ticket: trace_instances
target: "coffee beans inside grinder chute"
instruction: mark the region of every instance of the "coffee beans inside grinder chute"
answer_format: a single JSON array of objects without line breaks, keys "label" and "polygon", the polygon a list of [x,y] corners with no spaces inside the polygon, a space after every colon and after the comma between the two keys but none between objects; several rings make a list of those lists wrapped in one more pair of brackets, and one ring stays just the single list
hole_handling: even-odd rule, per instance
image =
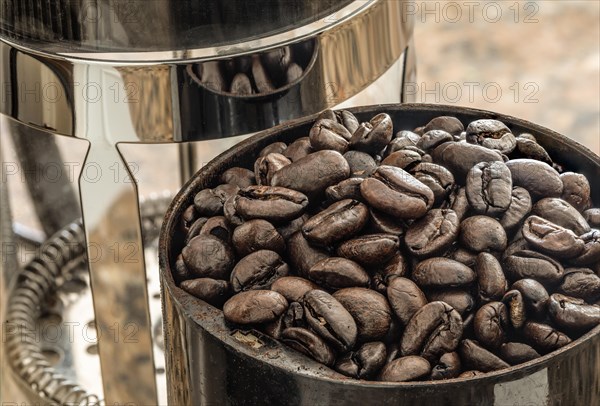
[{"label": "coffee beans inside grinder chute", "polygon": [[258,155],[252,168],[230,168],[222,174],[221,185],[196,192],[193,205],[186,209],[180,223],[187,243],[174,264],[173,278],[183,290],[223,310],[226,321],[236,328],[258,330],[346,376],[361,379],[391,381],[437,380],[475,376],[527,362],[565,346],[600,324],[600,209],[592,207],[589,181],[583,175],[563,170],[531,134],[514,134],[504,123],[489,119],[476,120],[465,126],[454,117],[438,117],[416,129],[394,128],[391,118],[384,112],[361,124],[349,111],[323,111],[307,136],[288,144],[277,142],[265,147]]}]

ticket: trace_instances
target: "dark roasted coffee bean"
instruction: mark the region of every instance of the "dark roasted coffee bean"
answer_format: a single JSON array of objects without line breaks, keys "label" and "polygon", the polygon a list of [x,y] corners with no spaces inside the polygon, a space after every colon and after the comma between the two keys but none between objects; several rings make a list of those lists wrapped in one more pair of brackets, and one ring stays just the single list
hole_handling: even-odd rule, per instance
[{"label": "dark roasted coffee bean", "polygon": [[476,274],[472,269],[461,263],[447,258],[435,257],[419,262],[413,270],[412,277],[413,281],[421,287],[443,288],[456,287],[468,285],[474,282],[476,278]]},{"label": "dark roasted coffee bean", "polygon": [[458,312],[446,303],[437,301],[429,303],[415,313],[406,326],[401,342],[401,353],[403,356],[410,355],[420,355],[428,360],[434,361],[438,359],[442,354],[455,351],[461,338],[463,331],[462,319]]},{"label": "dark roasted coffee bean", "polygon": [[496,151],[477,145],[465,143],[449,142],[436,147],[431,154],[434,162],[443,166],[450,170],[459,184],[464,184],[467,174],[472,167],[481,162],[503,161],[502,156]]},{"label": "dark roasted coffee bean", "polygon": [[565,200],[557,198],[546,198],[537,202],[532,209],[532,213],[553,223],[571,230],[578,236],[589,232],[591,229],[584,217],[572,206]]},{"label": "dark roasted coffee bean", "polygon": [[596,228],[600,228],[600,208],[593,208],[587,210],[583,213],[585,219],[590,226]]},{"label": "dark roasted coffee bean", "polygon": [[414,167],[411,172],[415,178],[427,186],[433,191],[435,200],[434,204],[439,205],[446,199],[454,186],[454,177],[447,169],[440,165],[423,162]]},{"label": "dark roasted coffee bean", "polygon": [[289,306],[287,310],[282,316],[282,321],[285,328],[296,327],[305,327],[304,316],[304,308],[300,302],[295,301],[289,303]]},{"label": "dark roasted coffee bean", "polygon": [[285,276],[275,280],[271,286],[271,290],[275,291],[281,294],[290,302],[301,302],[305,294],[309,291],[315,289],[319,289],[319,286],[312,282],[301,277],[293,276]]},{"label": "dark roasted coffee bean", "polygon": [[546,314],[549,297],[548,293],[542,284],[533,279],[520,279],[511,285],[511,289],[515,289],[521,292],[525,305],[527,314],[540,318]]},{"label": "dark roasted coffee bean", "polygon": [[386,348],[384,343],[380,342],[370,342],[362,345],[357,351],[349,353],[343,356],[336,362],[335,369],[345,375],[359,379],[371,379],[378,373],[385,364],[386,358]]},{"label": "dark roasted coffee bean", "polygon": [[561,332],[546,324],[531,321],[527,321],[523,327],[523,334],[528,343],[543,354],[556,350],[568,344],[572,341],[568,336]]},{"label": "dark roasted coffee bean", "polygon": [[507,237],[504,229],[497,220],[489,217],[478,215],[463,220],[460,225],[460,241],[464,247],[476,252],[491,251],[502,251],[506,249],[507,245]]},{"label": "dark roasted coffee bean", "polygon": [[410,131],[399,131],[395,136],[388,144],[385,151],[384,156],[386,157],[398,151],[404,150],[408,147],[415,147],[421,136]]},{"label": "dark roasted coffee bean", "polygon": [[342,181],[335,185],[329,186],[325,191],[326,196],[329,201],[334,202],[346,199],[362,200],[362,196],[360,190],[360,185],[364,179],[356,177],[352,177]]},{"label": "dark roasted coffee bean", "polygon": [[577,266],[586,266],[594,264],[600,261],[600,230],[593,229],[589,232],[584,234],[580,237],[584,244],[584,248],[582,252],[578,257],[572,258],[570,262]]},{"label": "dark roasted coffee bean", "polygon": [[173,268],[173,276],[176,283],[179,283],[185,280],[192,278],[192,276],[188,270],[183,259],[182,254],[178,254],[175,264]]},{"label": "dark roasted coffee bean", "polygon": [[303,69],[299,65],[295,63],[291,63],[288,67],[286,71],[286,83],[289,84],[293,83],[302,77],[303,73],[304,73]]},{"label": "dark roasted coffee bean", "polygon": [[386,365],[384,367],[379,377],[379,381],[399,382],[403,382],[421,380],[426,378],[430,375],[431,367],[430,363],[426,359],[419,356],[405,356],[394,360]]},{"label": "dark roasted coffee bean", "polygon": [[233,78],[231,84],[229,92],[241,96],[245,95],[249,95],[253,94],[253,90],[251,82],[249,78],[246,74],[242,73],[237,73]]},{"label": "dark roasted coffee bean", "polygon": [[504,295],[508,287],[506,279],[500,263],[492,254],[486,253],[481,253],[477,256],[474,268],[477,274],[478,288],[478,294],[479,300],[483,303],[500,300]]},{"label": "dark roasted coffee bean", "polygon": [[532,247],[547,254],[557,258],[572,258],[581,254],[585,247],[583,239],[579,238],[574,232],[570,230],[555,224],[543,218],[536,216],[530,216],[524,223],[522,230],[524,237]]},{"label": "dark roasted coffee bean", "polygon": [[526,317],[525,302],[522,295],[519,290],[514,289],[507,292],[502,299],[502,301],[506,306],[508,310],[508,315],[510,322],[514,329],[520,329],[526,321]]},{"label": "dark roasted coffee bean", "polygon": [[234,202],[237,195],[226,200],[223,206],[223,212],[224,216],[228,222],[232,227],[237,227],[243,224],[244,220],[241,216],[237,211]]},{"label": "dark roasted coffee bean", "polygon": [[301,228],[306,221],[311,217],[306,213],[301,216],[291,221],[277,227],[277,230],[282,237],[287,241],[293,234],[301,230]]},{"label": "dark roasted coffee bean", "polygon": [[200,299],[214,306],[222,306],[223,304],[231,295],[228,282],[223,280],[217,280],[210,278],[198,278],[189,280],[183,281],[180,286],[183,290]]},{"label": "dark roasted coffee bean", "polygon": [[514,187],[511,194],[511,202],[506,212],[499,219],[501,225],[509,232],[514,231],[528,215],[532,208],[532,201],[530,196],[526,189],[519,187]]},{"label": "dark roasted coffee bean", "polygon": [[431,372],[431,380],[439,380],[450,379],[455,378],[459,376],[461,371],[461,365],[460,358],[457,352],[450,352],[442,355],[439,361],[433,368]]},{"label": "dark roasted coffee bean", "polygon": [[561,197],[579,211],[582,212],[592,206],[590,185],[587,178],[582,174],[570,172],[565,172],[560,175],[563,185],[563,191]]},{"label": "dark roasted coffee bean", "polygon": [[429,211],[426,215],[412,224],[405,233],[405,244],[411,254],[419,258],[425,258],[438,255],[447,250],[457,239],[459,232],[459,222],[458,218],[453,210],[445,209],[434,209]]},{"label": "dark roasted coffee bean", "polygon": [[360,231],[367,223],[369,216],[369,212],[367,206],[355,200],[347,199],[334,203],[305,222],[302,228],[302,232],[307,240],[318,246],[328,247],[340,240],[348,238]]},{"label": "dark roasted coffee bean", "polygon": [[402,149],[394,152],[388,155],[381,163],[383,165],[393,166],[409,171],[417,165],[422,162],[422,155],[414,151],[406,149]]},{"label": "dark roasted coffee bean", "polygon": [[264,249],[274,251],[282,255],[285,250],[285,243],[284,239],[275,228],[272,224],[265,220],[259,219],[255,219],[244,223],[238,227],[233,231],[232,240],[233,245],[238,255],[242,257],[256,251]]},{"label": "dark roasted coffee bean", "polygon": [[265,156],[271,153],[274,153],[283,154],[287,147],[287,144],[283,142],[275,142],[273,143],[268,145],[259,152],[258,156],[261,157]]},{"label": "dark roasted coffee bean", "polygon": [[321,290],[313,290],[306,293],[303,300],[306,321],[311,328],[319,335],[334,346],[338,350],[343,351],[347,351],[353,347],[356,342],[357,336],[357,327],[355,322],[350,313],[331,295]]},{"label": "dark roasted coffee bean", "polygon": [[213,189],[203,189],[194,196],[194,205],[199,216],[213,216],[222,213],[224,201],[221,197],[216,194]]},{"label": "dark roasted coffee bean", "polygon": [[483,162],[476,165],[469,171],[466,181],[466,192],[469,203],[474,210],[478,213],[493,216],[500,215],[506,211],[511,204],[512,198],[512,180],[510,171],[504,163],[500,162]]},{"label": "dark roasted coffee bean", "polygon": [[341,154],[335,151],[327,150],[325,151],[317,151],[295,161],[291,164],[284,167],[275,173],[272,179],[271,184],[275,186],[282,186],[296,190],[305,194],[310,198],[318,196],[324,192],[327,187],[336,184],[350,176],[350,168],[347,162]]},{"label": "dark roasted coffee bean", "polygon": [[239,191],[237,196],[233,197],[233,204],[236,212],[247,220],[258,218],[274,222],[280,222],[297,218],[301,215],[308,204],[308,199],[304,194],[294,190],[283,187],[273,186],[250,186]]},{"label": "dark roasted coffee bean", "polygon": [[256,324],[267,323],[275,320],[287,310],[288,304],[286,300],[283,296],[276,292],[268,290],[252,290],[239,293],[230,298],[223,306],[223,314],[226,320],[233,323],[242,324]]},{"label": "dark roasted coffee bean", "polygon": [[390,280],[387,289],[387,297],[392,309],[402,324],[402,325],[406,326],[414,314],[420,309],[428,303],[427,299],[422,291],[414,282],[409,279],[401,277],[397,277],[391,280]]},{"label": "dark roasted coffee bean", "polygon": [[393,124],[390,116],[385,113],[381,113],[372,118],[368,123],[361,123],[355,131],[350,140],[350,147],[353,149],[369,153],[370,154],[375,154],[382,150],[392,139],[393,131]]},{"label": "dark roasted coffee bean", "polygon": [[371,175],[377,168],[377,164],[375,160],[368,154],[364,152],[358,151],[347,151],[343,156],[347,161],[350,167],[350,176],[357,177],[366,177]]},{"label": "dark roasted coffee bean", "polygon": [[273,78],[281,78],[285,73],[287,69],[292,62],[292,52],[290,46],[284,46],[265,52],[260,55],[262,62],[265,68]]},{"label": "dark roasted coffee bean", "polygon": [[478,371],[474,370],[471,370],[463,372],[457,377],[462,378],[474,378],[483,375],[485,375],[485,372]]},{"label": "dark roasted coffee bean", "polygon": [[417,142],[416,146],[424,151],[428,151],[431,150],[445,142],[449,142],[454,140],[453,136],[447,132],[443,130],[431,130],[424,133]]},{"label": "dark roasted coffee bean", "polygon": [[361,186],[361,193],[367,202],[373,207],[389,215],[398,217],[402,219],[412,219],[422,217],[433,204],[434,196],[431,189],[402,169],[384,165],[379,167],[372,177],[364,180]]},{"label": "dark roasted coffee bean", "polygon": [[517,136],[517,138],[518,138],[530,140],[537,143],[537,140],[534,135],[533,135],[529,133],[522,133]]},{"label": "dark roasted coffee bean", "polygon": [[497,120],[487,119],[482,119],[471,122],[466,129],[466,140],[468,143],[481,145],[487,148],[497,150],[504,154],[510,154],[515,148],[517,143],[515,137],[506,126],[505,124]]},{"label": "dark roasted coffee bean", "polygon": [[536,359],[542,356],[530,346],[526,344],[514,342],[503,343],[500,349],[500,357],[511,365],[516,365]]},{"label": "dark roasted coffee bean", "polygon": [[478,254],[467,249],[459,246],[455,246],[454,248],[450,250],[448,254],[444,256],[459,262],[471,268],[475,268],[476,261]]},{"label": "dark roasted coffee bean", "polygon": [[464,131],[464,127],[461,121],[455,117],[449,116],[440,116],[433,119],[427,124],[423,130],[426,133],[432,130],[442,130],[447,132],[453,135],[460,135]]},{"label": "dark roasted coffee bean", "polygon": [[537,252],[528,250],[520,250],[504,258],[503,264],[503,268],[508,278],[514,281],[527,278],[534,279],[545,285],[554,285],[560,282],[563,276],[564,270],[561,264],[553,259],[547,256]]},{"label": "dark roasted coffee bean", "polygon": [[370,279],[369,276],[363,268],[355,262],[344,258],[334,257],[322,259],[310,268],[307,277],[314,282],[330,290],[334,290],[352,287],[368,287]]},{"label": "dark roasted coffee bean", "polygon": [[356,323],[357,329],[357,342],[363,342],[376,341],[384,338],[390,327],[391,321],[391,310],[386,298],[382,295],[370,289],[356,287],[352,288],[341,289],[333,293],[333,297],[341,303],[344,307],[352,316]]},{"label": "dark roasted coffee bean", "polygon": [[200,230],[198,235],[210,235],[219,238],[225,242],[230,243],[232,234],[228,222],[224,216],[216,216],[208,219]]},{"label": "dark roasted coffee bean", "polygon": [[213,236],[201,235],[192,239],[182,250],[182,256],[186,266],[190,273],[196,278],[210,278],[227,280],[234,265],[235,258],[233,251],[227,243]]},{"label": "dark roasted coffee bean", "polygon": [[589,302],[594,302],[600,298],[600,276],[596,275],[591,269],[583,268],[569,268],[565,270],[563,279],[558,289],[562,293],[568,296],[584,299]]},{"label": "dark roasted coffee bean", "polygon": [[186,233],[185,244],[187,245],[191,239],[195,237],[200,234],[200,232],[208,220],[209,219],[205,217],[201,217],[196,220],[189,228],[189,230],[187,234]]},{"label": "dark roasted coffee bean", "polygon": [[291,264],[300,276],[306,276],[312,266],[321,260],[330,256],[326,252],[310,245],[301,232],[296,232],[287,240],[287,251]]},{"label": "dark roasted coffee bean", "polygon": [[379,211],[369,208],[370,216],[370,223],[369,228],[371,232],[389,234],[400,236],[404,235],[405,230],[409,227],[404,221],[395,218]]},{"label": "dark roasted coffee bean", "polygon": [[295,162],[301,159],[314,152],[314,151],[311,145],[309,137],[302,137],[297,139],[288,146],[282,154],[293,162]]},{"label": "dark roasted coffee bean", "polygon": [[358,120],[354,115],[354,114],[346,110],[336,110],[334,113],[335,119],[336,117],[337,122],[345,126],[352,135],[355,132],[359,125],[360,124]]},{"label": "dark roasted coffee bean", "polygon": [[221,177],[221,182],[223,183],[236,185],[238,188],[242,189],[255,184],[255,177],[253,172],[247,169],[238,167],[234,167],[224,171]]},{"label": "dark roasted coffee bean", "polygon": [[441,301],[446,303],[455,309],[463,317],[474,309],[475,305],[475,301],[472,295],[467,291],[459,289],[445,289],[443,290],[435,290],[427,292],[426,297],[431,301]]},{"label": "dark roasted coffee bean", "polygon": [[335,361],[335,354],[325,341],[308,329],[296,327],[292,327],[290,328],[286,328],[281,334],[281,341],[288,346],[306,355],[327,366],[332,366]]},{"label": "dark roasted coffee bean", "polygon": [[397,252],[391,259],[373,274],[373,277],[371,282],[372,288],[383,294],[386,293],[387,288],[393,279],[405,276],[408,271],[408,266],[404,258],[400,252]]},{"label": "dark roasted coffee bean", "polygon": [[183,233],[187,234],[192,224],[200,217],[197,212],[193,204],[185,209],[182,214],[179,228]]},{"label": "dark roasted coffee bean", "polygon": [[576,331],[585,332],[595,327],[600,324],[600,305],[587,304],[583,299],[578,299],[555,293],[550,298],[548,308],[549,313],[552,319],[559,328],[563,328],[567,331]]},{"label": "dark roasted coffee bean", "polygon": [[558,172],[549,165],[540,161],[529,159],[515,159],[507,162],[506,165],[510,169],[513,181],[513,185],[522,187],[528,190],[533,200],[536,201],[545,197],[560,197],[563,190],[563,183],[559,176]]},{"label": "dark roasted coffee bean", "polygon": [[507,335],[506,331],[508,327],[509,317],[506,306],[501,302],[491,302],[484,305],[476,312],[473,324],[475,335],[480,342],[486,347],[490,349],[495,349],[499,348],[501,344],[507,341]]},{"label": "dark roasted coffee bean", "polygon": [[516,138],[517,146],[516,150],[517,155],[521,158],[525,158],[532,159],[544,162],[550,165],[552,164],[552,161],[546,150],[535,141],[527,139],[520,136]]},{"label": "dark roasted coffee bean", "polygon": [[388,261],[397,251],[399,247],[399,239],[395,235],[387,234],[372,234],[368,235],[363,235],[343,242],[336,250],[337,255],[357,262],[365,266],[378,265]]},{"label": "dark roasted coffee bean", "polygon": [[470,208],[466,194],[466,187],[455,187],[454,191],[449,194],[448,199],[448,203],[447,208],[454,210],[456,214],[459,221],[462,221]]},{"label": "dark roasted coffee bean", "polygon": [[489,372],[501,369],[508,368],[510,365],[489,351],[480,346],[474,340],[466,339],[460,343],[459,352],[460,356],[465,368],[469,368],[478,371],[485,372]]},{"label": "dark roasted coffee bean", "polygon": [[268,74],[259,57],[255,55],[252,59],[252,65],[251,69],[254,82],[259,93],[269,93],[275,90],[276,88]]},{"label": "dark roasted coffee bean", "polygon": [[285,166],[291,164],[290,160],[281,154],[277,153],[270,153],[257,159],[254,165],[254,169],[257,185],[270,185],[274,173]]},{"label": "dark roasted coffee bean", "polygon": [[276,252],[267,250],[260,250],[243,257],[236,265],[231,274],[231,285],[234,292],[250,290],[256,290],[269,289],[274,281],[281,277],[286,276],[289,272],[289,267]]},{"label": "dark roasted coffee bean", "polygon": [[346,127],[332,120],[322,119],[316,122],[310,130],[309,137],[312,146],[316,151],[325,150],[334,150],[343,154],[349,149],[349,141],[352,135],[346,128]]}]

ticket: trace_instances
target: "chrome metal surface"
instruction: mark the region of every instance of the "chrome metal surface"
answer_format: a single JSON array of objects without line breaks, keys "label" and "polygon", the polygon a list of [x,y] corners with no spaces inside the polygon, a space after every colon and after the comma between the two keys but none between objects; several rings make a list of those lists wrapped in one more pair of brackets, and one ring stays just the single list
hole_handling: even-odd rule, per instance
[{"label": "chrome metal surface", "polygon": [[[307,134],[316,116],[283,125],[250,138],[211,161],[189,181],[173,200],[163,224],[159,246],[169,403],[181,405],[212,404],[266,404],[283,400],[288,404],[404,404],[428,406],[441,404],[464,405],[505,405],[509,404],[558,405],[600,405],[600,326],[559,350],[532,361],[475,378],[449,380],[433,384],[427,382],[393,383],[358,381],[347,378],[255,330],[234,330],[225,321],[221,311],[188,294],[176,286],[171,275],[171,267],[183,244],[183,236],[178,228],[180,215],[191,203],[197,190],[217,185],[222,171],[232,166],[251,166],[257,153],[268,144],[277,141],[289,142]],[[600,178],[600,157],[576,142],[548,129],[520,119],[490,112],[452,106],[411,104],[405,105],[380,105],[350,109],[362,122],[381,112],[387,112],[393,119],[395,128],[415,128],[440,115],[453,115],[465,123],[480,118],[493,118],[503,121],[516,133],[527,132],[534,135],[556,162],[591,179]],[[592,183],[592,197],[596,205],[600,205],[600,184]]]}]

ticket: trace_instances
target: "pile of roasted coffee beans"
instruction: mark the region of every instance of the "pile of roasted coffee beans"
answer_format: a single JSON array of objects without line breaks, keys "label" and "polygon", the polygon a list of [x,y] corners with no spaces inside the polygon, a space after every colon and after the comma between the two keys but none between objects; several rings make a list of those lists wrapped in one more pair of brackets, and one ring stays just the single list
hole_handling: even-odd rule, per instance
[{"label": "pile of roasted coffee beans", "polygon": [[261,150],[252,169],[234,167],[223,172],[220,186],[199,191],[181,218],[186,244],[176,262],[174,277],[183,290],[223,310],[225,319],[236,327],[257,329],[349,377],[396,382],[470,377],[520,364],[561,348],[600,323],[600,209],[592,207],[589,181],[581,174],[563,171],[531,134],[513,134],[504,123],[490,119],[475,120],[465,128],[457,118],[446,116],[433,119],[423,127],[394,133],[391,117],[383,113],[362,124],[348,111],[325,111],[306,136],[287,145],[278,141]]},{"label": "pile of roasted coffee beans", "polygon": [[286,46],[258,54],[247,55],[234,58],[208,62],[193,65],[195,73],[203,85],[214,91],[228,93],[239,96],[246,96],[270,93],[296,81],[303,75],[311,60],[314,50],[314,43],[311,39],[291,46]]}]

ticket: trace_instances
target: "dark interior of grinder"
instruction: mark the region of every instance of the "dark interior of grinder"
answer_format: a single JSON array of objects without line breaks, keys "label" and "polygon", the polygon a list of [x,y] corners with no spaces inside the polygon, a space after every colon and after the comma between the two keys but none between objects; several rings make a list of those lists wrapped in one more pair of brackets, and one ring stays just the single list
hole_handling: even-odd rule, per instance
[{"label": "dark interior of grinder", "polygon": [[253,158],[253,167],[230,167],[222,172],[219,186],[198,191],[179,221],[185,244],[173,267],[173,278],[184,291],[222,310],[226,321],[236,328],[258,330],[346,376],[360,379],[400,382],[471,377],[529,361],[561,348],[600,324],[600,208],[593,208],[589,179],[554,160],[531,133],[513,133],[503,122],[489,118],[464,123],[452,116],[439,116],[417,128],[395,128],[387,113],[376,114],[364,123],[347,111],[324,111],[307,134],[289,143],[273,142]]}]

